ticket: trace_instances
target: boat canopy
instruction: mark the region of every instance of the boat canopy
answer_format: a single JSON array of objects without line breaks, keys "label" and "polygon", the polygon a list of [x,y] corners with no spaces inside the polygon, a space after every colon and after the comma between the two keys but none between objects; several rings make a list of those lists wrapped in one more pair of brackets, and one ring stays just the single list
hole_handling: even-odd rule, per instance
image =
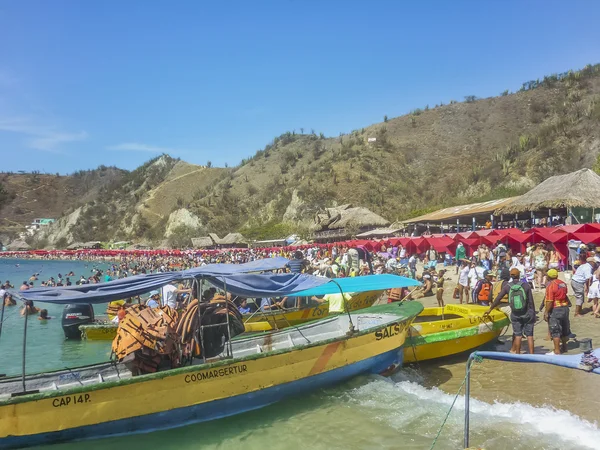
[{"label": "boat canopy", "polygon": [[380,275],[370,275],[355,277],[340,278],[331,280],[327,283],[311,289],[290,294],[287,296],[320,296],[330,294],[339,294],[340,292],[349,293],[383,290],[395,288],[416,287],[421,285],[419,281],[405,277],[389,274],[382,274]]},{"label": "boat canopy", "polygon": [[[237,296],[253,298],[292,296],[308,296],[340,293],[340,287],[343,292],[364,292],[419,285],[418,281],[394,275],[370,275],[353,278],[331,279],[305,274],[286,273],[282,274],[248,274],[241,273],[228,275],[201,274],[204,280],[220,289]],[[142,294],[175,280],[180,280],[182,272],[170,272],[171,278],[158,276],[163,274],[154,274],[123,279],[112,282],[63,288],[58,287],[42,289],[35,289],[19,292],[19,296],[26,300],[58,304],[105,303]]]},{"label": "boat canopy", "polygon": [[[137,296],[179,280],[204,277],[208,279],[217,277],[230,276],[241,274],[272,271],[284,268],[288,264],[288,259],[280,257],[252,261],[242,264],[213,264],[182,271],[147,274],[143,274],[104,283],[79,285],[66,287],[51,287],[35,288],[24,291],[14,291],[15,295],[25,300],[62,304],[77,303],[103,303]],[[303,285],[302,290],[315,285]]]}]

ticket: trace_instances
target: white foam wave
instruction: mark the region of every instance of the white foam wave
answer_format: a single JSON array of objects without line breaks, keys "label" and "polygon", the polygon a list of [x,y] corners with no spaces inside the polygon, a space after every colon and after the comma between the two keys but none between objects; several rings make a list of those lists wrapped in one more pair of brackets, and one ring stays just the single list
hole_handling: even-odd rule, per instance
[{"label": "white foam wave", "polygon": [[[470,407],[471,430],[475,433],[483,431],[486,435],[495,434],[503,429],[510,430],[517,434],[516,438],[525,438],[530,439],[542,438],[558,448],[564,448],[568,445],[559,445],[559,441],[577,448],[600,449],[600,430],[597,423],[593,423],[565,410],[560,410],[550,406],[538,407],[522,402],[508,403],[495,402],[491,404],[471,398]],[[416,376],[412,373],[405,373],[395,377],[395,382],[391,383],[374,380],[354,390],[352,397],[363,406],[378,409],[377,404],[384,403],[387,407],[381,418],[397,428],[412,427],[427,427],[428,435],[437,430],[454,399],[454,395],[449,394],[437,388],[426,388],[410,380]],[[453,430],[452,441],[460,441],[464,414],[464,395],[457,399],[447,425]]]}]

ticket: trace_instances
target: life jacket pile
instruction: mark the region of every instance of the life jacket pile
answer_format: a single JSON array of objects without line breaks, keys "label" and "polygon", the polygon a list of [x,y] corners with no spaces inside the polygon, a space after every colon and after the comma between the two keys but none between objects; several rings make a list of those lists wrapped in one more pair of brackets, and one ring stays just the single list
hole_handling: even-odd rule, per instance
[{"label": "life jacket pile", "polygon": [[[149,308],[142,305],[133,305],[127,309],[127,314],[119,323],[117,334],[112,344],[112,350],[119,362],[123,362],[134,375],[153,373],[159,370],[178,367],[196,357],[213,357],[223,352],[228,339],[244,332],[244,326],[242,316],[234,303],[226,300],[223,296],[217,295],[212,301],[199,303],[197,299],[190,302],[181,314],[168,306],[157,308]],[[205,328],[200,332],[200,325],[217,325],[217,326]],[[230,333],[227,333],[227,314],[229,314]]]}]

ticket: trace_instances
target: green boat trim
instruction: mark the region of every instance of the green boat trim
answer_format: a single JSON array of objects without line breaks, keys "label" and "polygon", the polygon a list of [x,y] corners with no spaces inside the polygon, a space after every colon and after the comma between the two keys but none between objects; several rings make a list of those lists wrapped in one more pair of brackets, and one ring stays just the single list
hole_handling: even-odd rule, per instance
[{"label": "green boat trim", "polygon": [[[412,328],[409,332],[409,335],[407,341],[411,346],[417,346],[453,340],[457,339],[500,330],[510,324],[510,318],[504,318],[490,323],[483,322],[482,324],[475,325],[471,327],[434,333],[422,336],[418,335],[419,336],[412,335]],[[487,325],[488,326],[482,327],[484,323]]]}]

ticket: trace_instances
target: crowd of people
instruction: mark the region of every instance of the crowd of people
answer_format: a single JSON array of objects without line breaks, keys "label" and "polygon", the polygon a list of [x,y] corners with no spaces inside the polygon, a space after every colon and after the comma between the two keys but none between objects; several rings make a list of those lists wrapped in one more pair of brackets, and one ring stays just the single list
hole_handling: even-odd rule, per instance
[{"label": "crowd of people", "polygon": [[[369,274],[393,273],[420,280],[420,286],[415,289],[393,289],[388,292],[388,301],[414,300],[425,297],[435,297],[439,306],[445,306],[445,282],[451,280],[449,271],[454,265],[457,282],[452,297],[460,303],[474,303],[494,309],[504,300],[509,306],[514,336],[512,352],[520,352],[521,338],[527,338],[529,351],[533,353],[533,329],[537,316],[533,292],[545,292],[539,311],[545,310],[544,317],[549,323],[549,334],[555,343],[554,352],[559,353],[565,349],[565,341],[570,334],[568,286],[566,282],[558,279],[559,272],[565,268],[561,256],[552,245],[542,243],[527,245],[525,252],[515,252],[500,241],[491,248],[482,243],[469,257],[463,243],[458,243],[454,255],[447,252],[440,253],[433,246],[417,255],[401,245],[388,248],[382,246],[378,252],[368,252],[365,248],[344,246],[316,247],[303,250],[269,249],[238,249],[213,253],[183,253],[179,255],[126,254],[107,260],[102,257],[87,259],[91,274],[80,278],[74,284],[100,283],[142,274],[183,270],[215,263],[243,263],[265,258],[280,256],[287,257],[289,262],[285,270],[332,278],[353,277]],[[582,244],[578,250],[578,259],[574,261],[571,288],[574,295],[576,317],[583,314],[585,298],[591,303],[591,313],[600,318],[600,253],[596,254],[596,248]],[[20,291],[38,287],[70,286],[75,272],[70,272],[64,276],[60,273],[41,281],[37,272],[21,284]],[[151,304],[168,304],[167,299],[178,299],[188,294],[182,286],[174,286],[169,293],[153,293],[147,301]],[[0,288],[0,295],[7,307],[16,304],[9,289],[14,287],[7,280]],[[259,307],[263,310],[289,307],[285,300],[262,299]],[[34,314],[42,312],[31,304],[25,306],[21,314]],[[242,313],[252,311],[247,302],[238,305]],[[100,270],[101,264],[108,265]]]}]

